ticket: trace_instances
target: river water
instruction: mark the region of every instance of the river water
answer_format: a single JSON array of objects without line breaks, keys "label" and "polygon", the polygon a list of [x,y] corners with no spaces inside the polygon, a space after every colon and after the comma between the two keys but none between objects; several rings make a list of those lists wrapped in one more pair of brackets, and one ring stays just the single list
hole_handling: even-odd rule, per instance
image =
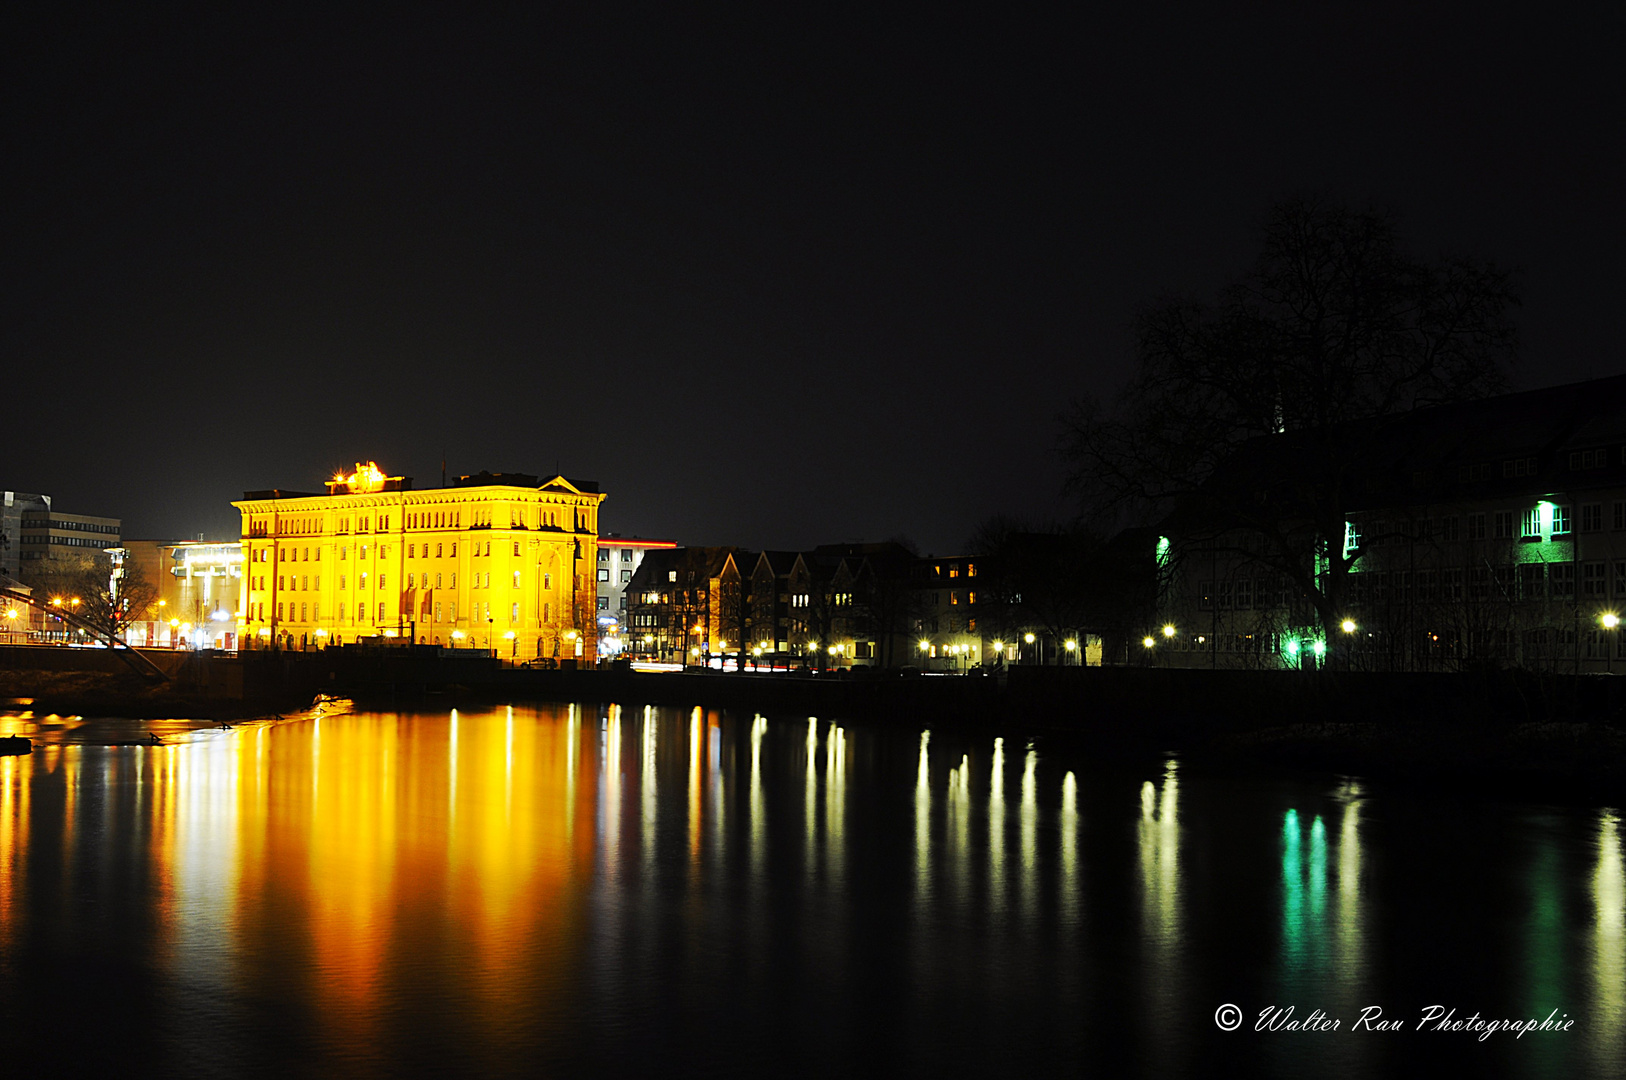
[{"label": "river water", "polygon": [[[1107,763],[1023,737],[931,729],[920,721],[873,725],[671,709],[549,705],[416,714],[350,713],[342,703],[284,721],[193,734],[151,747],[49,742],[30,756],[0,758],[0,1004],[8,1063],[184,1075],[821,1075],[1384,1076],[1423,1067],[1485,1075],[1574,1077],[1626,1075],[1626,875],[1617,813],[1374,788],[1352,779],[1210,777],[1170,756]],[[1430,1005],[1463,1019],[1572,1022],[1556,1032],[1417,1030]],[[1294,1022],[1320,1011],[1336,1030],[1255,1030],[1262,1009],[1291,1007]],[[1215,1012],[1228,1003],[1241,1010],[1241,1030],[1221,1031]]]}]

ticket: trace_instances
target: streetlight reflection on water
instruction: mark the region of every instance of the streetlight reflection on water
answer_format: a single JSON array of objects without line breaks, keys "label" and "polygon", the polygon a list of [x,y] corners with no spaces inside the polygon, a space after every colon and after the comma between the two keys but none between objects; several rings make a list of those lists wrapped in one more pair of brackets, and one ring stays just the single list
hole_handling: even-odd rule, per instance
[{"label": "streetlight reflection on water", "polygon": [[[1084,1052],[1091,1032],[1064,1022],[1104,987],[1123,985],[1146,1062],[1178,1075],[1196,1052],[1170,1030],[1238,976],[1204,968],[1212,934],[1256,935],[1261,999],[1307,1000],[1344,1013],[1386,994],[1377,974],[1372,866],[1393,874],[1397,851],[1372,842],[1373,794],[1357,783],[1246,802],[1165,757],[1133,777],[1085,772],[1039,746],[1013,737],[658,707],[509,707],[413,716],[336,711],[153,747],[41,746],[32,757],[0,758],[0,959],[75,929],[103,952],[136,947],[100,933],[83,912],[123,903],[151,922],[153,999],[216,1009],[233,1029],[264,1023],[256,994],[309,1019],[299,1045],[330,1065],[361,1048],[381,1062],[420,1043],[433,1016],[459,1044],[424,1062],[510,1072],[525,1053],[563,1055],[599,1015],[617,1032],[662,1009],[728,1006],[768,1041],[785,1021],[762,1001],[798,1002],[810,1016],[848,1000],[879,970],[899,1017],[929,1017],[929,1054],[964,1046],[964,1002],[1054,1019],[1061,1052]],[[1586,1055],[1605,1061],[1626,1029],[1626,882],[1617,814],[1585,817],[1579,842],[1533,833],[1540,858],[1509,863],[1508,880],[1546,905],[1522,923],[1507,955],[1530,969],[1531,994],[1562,994],[1588,1017]],[[1208,908],[1233,894],[1261,925],[1215,927]],[[131,892],[129,859],[152,887]],[[109,837],[133,847],[109,863]],[[1459,884],[1442,875],[1435,907]],[[1576,955],[1583,963],[1536,963],[1546,956]]]}]

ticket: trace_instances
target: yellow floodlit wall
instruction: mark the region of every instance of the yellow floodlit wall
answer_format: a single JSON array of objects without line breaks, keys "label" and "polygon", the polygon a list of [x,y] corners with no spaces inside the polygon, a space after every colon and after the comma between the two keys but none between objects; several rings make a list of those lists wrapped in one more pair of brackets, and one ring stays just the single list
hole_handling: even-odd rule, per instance
[{"label": "yellow floodlit wall", "polygon": [[243,577],[239,627],[244,647],[310,648],[382,636],[457,647],[492,648],[505,657],[596,657],[597,508],[605,495],[581,490],[560,475],[532,487],[501,483],[418,490],[368,463],[327,483],[329,494],[257,493],[233,504],[242,514]]}]

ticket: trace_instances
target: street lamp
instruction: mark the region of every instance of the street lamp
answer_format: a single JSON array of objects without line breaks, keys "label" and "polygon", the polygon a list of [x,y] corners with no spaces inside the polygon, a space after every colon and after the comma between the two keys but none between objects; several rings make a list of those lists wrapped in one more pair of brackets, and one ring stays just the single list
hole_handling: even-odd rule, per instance
[{"label": "street lamp", "polygon": [[[1024,635],[1024,642],[1029,645],[1033,645],[1036,639],[1034,633],[1029,632]],[[1039,662],[1042,663],[1042,649],[1039,658]]]},{"label": "street lamp", "polygon": [[1075,639],[1070,638],[1065,641],[1064,646],[1068,654],[1074,654],[1077,648],[1077,643]]},{"label": "street lamp", "polygon": [[1340,624],[1342,631],[1347,634],[1352,634],[1357,630],[1357,625],[1354,620],[1346,618]]},{"label": "street lamp", "polygon": [[[1620,624],[1620,617],[1615,612],[1607,612],[1600,616],[1599,622],[1606,631],[1616,631]],[[1612,658],[1616,645],[1615,641],[1605,641],[1606,657],[1606,673],[1612,672]]]}]

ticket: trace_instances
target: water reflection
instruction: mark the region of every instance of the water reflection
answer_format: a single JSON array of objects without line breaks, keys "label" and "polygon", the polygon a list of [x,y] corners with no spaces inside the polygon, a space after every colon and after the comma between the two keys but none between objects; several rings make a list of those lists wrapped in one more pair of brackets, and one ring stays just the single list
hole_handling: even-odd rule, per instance
[{"label": "water reflection", "polygon": [[1592,888],[1595,917],[1592,946],[1591,995],[1591,1015],[1587,1023],[1589,1056],[1600,1073],[1609,1066],[1619,1064],[1622,1044],[1626,1041],[1626,869],[1623,865],[1619,815],[1607,809],[1599,817],[1597,832],[1597,856]]},{"label": "water reflection", "polygon": [[[515,708],[405,716],[353,713],[205,734],[187,746],[54,748],[0,761],[0,995],[13,1017],[24,992],[60,1004],[59,971],[102,962],[163,1020],[149,1033],[104,1007],[124,1046],[145,1037],[171,1073],[227,1073],[242,1059],[319,1073],[650,1073],[677,1061],[716,1063],[716,1071],[855,1071],[863,1064],[904,1073],[1067,1072],[1090,1060],[1106,1073],[1190,1074],[1217,1001],[1287,1001],[1352,1016],[1362,1004],[1443,998],[1432,971],[1396,983],[1408,938],[1387,924],[1426,925],[1442,911],[1494,911],[1472,942],[1512,976],[1466,1008],[1552,998],[1586,1020],[1570,1045],[1572,1073],[1615,1071],[1626,1020],[1626,879],[1618,814],[1516,817],[1532,844],[1505,844],[1466,873],[1398,874],[1383,822],[1416,819],[1356,784],[1247,789],[1245,797],[1168,759],[1131,778],[1046,752],[999,737],[661,709]],[[1275,1040],[1242,1074],[1394,1071],[1365,1044]],[[1560,1059],[1520,1046],[1506,1068],[1539,1073]],[[1110,1004],[1124,1022],[1086,1025],[1079,1018]],[[972,783],[971,755],[991,769]]]},{"label": "water reflection", "polygon": [[1141,916],[1144,1022],[1165,1029],[1165,1036],[1155,1043],[1158,1071],[1168,1076],[1177,1072],[1181,1046],[1178,1031],[1183,1009],[1181,967],[1183,910],[1180,886],[1180,846],[1178,762],[1171,757],[1165,764],[1161,790],[1149,780],[1141,788],[1141,819],[1138,826],[1141,891]]}]

